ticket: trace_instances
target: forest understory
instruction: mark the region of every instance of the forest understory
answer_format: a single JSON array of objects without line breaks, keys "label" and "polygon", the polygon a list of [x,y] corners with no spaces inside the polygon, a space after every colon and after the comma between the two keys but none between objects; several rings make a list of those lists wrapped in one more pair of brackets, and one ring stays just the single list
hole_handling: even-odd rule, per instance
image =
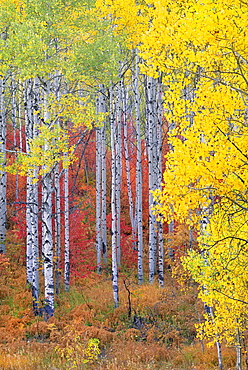
[{"label": "forest understory", "polygon": [[[202,302],[197,298],[197,287],[189,281],[180,286],[169,268],[165,273],[165,288],[147,283],[141,286],[135,282],[135,271],[126,271],[120,274],[120,306],[115,309],[113,305],[111,276],[104,272],[100,275],[93,272],[84,278],[76,280],[69,292],[62,292],[56,300],[56,315],[45,322],[43,317],[34,316],[32,308],[32,296],[28,286],[24,289],[26,282],[25,267],[22,253],[24,246],[17,242],[10,233],[7,257],[1,257],[0,298],[0,369],[7,370],[44,370],[88,369],[135,370],[149,369],[188,370],[210,370],[218,369],[218,359],[215,346],[209,347],[206,342],[196,338],[195,324],[201,321],[204,310]],[[235,349],[222,346],[222,355],[225,369],[235,369]],[[180,274],[180,266],[173,270]]]}]

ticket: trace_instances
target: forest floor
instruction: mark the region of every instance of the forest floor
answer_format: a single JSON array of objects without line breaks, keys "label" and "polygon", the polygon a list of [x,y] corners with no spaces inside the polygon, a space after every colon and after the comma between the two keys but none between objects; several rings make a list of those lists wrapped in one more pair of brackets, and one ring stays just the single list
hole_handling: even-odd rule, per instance
[{"label": "forest floor", "polygon": [[[0,369],[7,370],[49,370],[85,369],[108,370],[156,370],[160,369],[175,370],[211,370],[218,369],[217,353],[215,347],[210,347],[204,342],[196,338],[195,324],[201,322],[203,313],[203,305],[197,298],[197,288],[191,284],[182,288],[171,275],[169,269],[165,274],[165,288],[158,288],[157,283],[153,285],[145,284],[141,286],[136,284],[134,275],[126,273],[120,276],[120,306],[114,310],[111,278],[105,274],[99,275],[93,272],[86,278],[73,282],[70,292],[61,292],[56,299],[55,316],[47,321],[42,318],[33,315],[30,289],[25,284],[25,267],[21,257],[17,256],[13,248],[8,260],[2,257],[0,265]],[[235,352],[233,348],[223,348],[224,370],[235,369]]]}]

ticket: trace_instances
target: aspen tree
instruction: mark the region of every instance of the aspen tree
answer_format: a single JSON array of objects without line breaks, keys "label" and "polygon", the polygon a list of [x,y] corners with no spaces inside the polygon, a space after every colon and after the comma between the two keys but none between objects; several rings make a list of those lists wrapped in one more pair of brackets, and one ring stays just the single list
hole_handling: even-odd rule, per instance
[{"label": "aspen tree", "polygon": [[[158,78],[157,83],[157,89],[156,93],[157,97],[157,134],[156,132],[157,138],[157,188],[160,189],[162,188],[162,142],[163,122],[162,118],[163,114],[162,97],[162,87],[161,78]],[[164,248],[163,229],[163,225],[161,220],[157,221],[158,255],[158,281],[160,286],[163,287],[164,285]]]},{"label": "aspen tree", "polygon": [[115,131],[116,129],[115,142],[116,166],[116,170],[115,174],[116,178],[116,226],[117,229],[116,232],[117,254],[117,262],[120,267],[121,263],[121,231],[120,227],[121,209],[121,193],[122,171],[122,111],[122,107],[121,84],[121,80],[119,80],[116,87],[117,90],[116,95],[116,105],[115,103],[116,114]]},{"label": "aspen tree", "polygon": [[117,207],[116,200],[117,186],[116,182],[117,177],[117,173],[116,148],[115,144],[116,136],[115,114],[114,107],[114,101],[113,103],[114,95],[113,86],[111,86],[109,91],[110,97],[110,119],[111,141],[111,177],[112,175],[111,182],[111,208],[112,220],[111,225],[112,247],[111,245],[112,251],[112,279],[113,289],[114,303],[117,308],[119,304],[119,297],[118,276],[118,272],[117,249],[117,213],[116,209]]},{"label": "aspen tree", "polygon": [[[32,207],[34,202],[32,188],[32,177],[27,176],[27,185],[26,200],[27,204],[26,209],[26,227],[27,231],[26,246],[26,259],[27,279],[27,283],[32,284],[33,264],[33,254],[32,247],[33,243],[32,224],[31,218],[32,216]],[[33,122],[32,99],[32,92],[33,82],[31,79],[26,82],[24,89],[25,99],[25,110],[26,132],[26,148],[28,154],[30,150],[29,142],[33,137]]]},{"label": "aspen tree", "polygon": [[155,274],[157,253],[157,247],[156,222],[156,217],[153,211],[154,201],[152,191],[155,190],[158,185],[157,182],[157,175],[158,171],[157,164],[157,157],[156,153],[157,149],[156,126],[156,87],[155,80],[151,77],[146,77],[146,88],[147,100],[146,104],[147,112],[147,142],[148,164],[149,197],[149,282],[153,283]]},{"label": "aspen tree", "polygon": [[54,171],[54,182],[55,210],[55,278],[56,294],[59,294],[59,285],[61,272],[60,271],[61,248],[61,208],[60,201],[61,203],[60,186],[60,178],[59,169],[59,165],[58,162],[55,166]]},{"label": "aspen tree", "polygon": [[[96,243],[97,261],[97,265],[98,273],[100,273],[102,269],[101,256],[102,258],[102,248],[101,229],[101,225],[102,221],[101,217],[102,197],[102,144],[101,140],[102,138],[101,131],[100,127],[97,127],[96,130]],[[97,105],[96,109],[98,114],[100,111],[100,98],[98,95],[97,100]]]},{"label": "aspen tree", "polygon": [[[206,234],[207,225],[209,222],[209,218],[213,210],[213,205],[211,205],[211,208],[207,209],[202,209],[202,218],[200,224],[201,224],[200,229],[201,234],[204,235]],[[220,342],[218,333],[216,331],[216,341],[215,339],[216,344],[218,360],[219,368],[221,370],[223,370],[222,351],[221,344]],[[204,307],[207,314],[210,318],[210,321],[211,319],[214,325],[215,323],[215,318],[214,311],[212,305],[210,306],[204,303]],[[207,252],[202,251],[202,256],[206,265],[208,265],[208,257],[209,253]],[[208,294],[206,286],[202,286],[202,290],[206,291],[206,295]],[[202,138],[201,136],[201,140],[203,140]]]},{"label": "aspen tree", "polygon": [[130,161],[130,158],[128,144],[128,137],[127,116],[127,94],[125,90],[124,79],[124,75],[121,81],[121,93],[122,99],[123,115],[122,119],[123,125],[123,136],[124,156],[125,160],[126,178],[127,188],[128,192],[129,208],[129,214],[132,231],[132,236],[133,244],[136,245],[136,223],[134,210],[134,206],[132,190],[131,185]]},{"label": "aspen tree", "polygon": [[[40,291],[39,282],[40,253],[39,252],[39,230],[38,226],[39,208],[38,185],[38,168],[36,167],[33,171],[33,207],[32,214],[33,212],[32,223],[32,232],[34,241],[33,248],[33,273],[32,290],[34,302],[34,309],[37,313],[38,305],[38,300]],[[40,103],[40,87],[38,79],[34,77],[33,94],[33,137],[37,137],[38,131],[39,118],[38,116],[37,109]]]},{"label": "aspen tree", "polygon": [[[0,77],[0,158],[1,166],[5,167],[4,166],[6,162],[6,115],[5,96],[6,84],[7,80],[6,77]],[[3,169],[0,172],[0,253],[6,253],[6,195],[6,173]]]},{"label": "aspen tree", "polygon": [[[106,173],[106,120],[105,118],[102,126],[101,129],[101,147],[102,151],[101,156],[102,181],[102,187],[101,191],[102,197],[101,220],[101,228],[102,246],[103,260],[106,267],[107,265],[107,229],[106,218],[107,210],[106,208],[107,204]],[[106,92],[104,88],[104,85],[101,85],[100,89],[101,93],[100,106],[99,105],[100,111],[101,113],[105,114],[107,113],[106,96]]]},{"label": "aspen tree", "polygon": [[[59,286],[61,273],[60,271],[61,249],[61,205],[60,182],[61,177],[59,171],[59,163],[56,163],[54,167],[54,186],[55,208],[55,225],[54,223],[55,231],[55,239],[54,237],[55,243],[55,288],[57,296],[59,293]],[[54,77],[54,96],[58,102],[60,98],[60,89],[61,77],[57,70]],[[58,118],[56,124],[60,125]],[[54,139],[59,141],[59,138]]]},{"label": "aspen tree", "polygon": [[[98,271],[101,272],[102,264],[101,259],[103,255],[104,264],[107,265],[107,243],[106,210],[106,132],[105,134],[106,126],[106,120],[104,119],[102,126],[96,128],[96,239],[97,259]],[[100,85],[98,98],[97,99],[97,114],[103,113],[104,115],[106,112],[106,99],[104,87],[103,85]]]},{"label": "aspen tree", "polygon": [[[11,93],[12,99],[11,103],[12,107],[12,114],[13,134],[14,148],[15,152],[17,149],[18,143],[17,145],[18,139],[18,131],[17,114],[18,110],[17,97],[17,91],[18,85],[14,78],[14,76],[11,76]],[[17,172],[16,174],[16,184],[15,197],[16,207],[17,205],[17,204],[19,196],[19,186],[18,181],[19,183],[18,174]],[[17,152],[16,154],[16,159],[17,157]]]},{"label": "aspen tree", "polygon": [[141,134],[141,128],[140,105],[139,78],[139,62],[138,51],[136,48],[135,53],[134,78],[134,93],[135,105],[136,127],[137,153],[136,162],[136,204],[137,226],[137,238],[138,260],[138,280],[139,284],[142,284],[144,280],[143,271],[143,220],[142,197],[142,157]]},{"label": "aspen tree", "polygon": [[[34,312],[37,316],[38,312],[39,291],[39,278],[38,274],[39,268],[39,257],[38,234],[38,197],[37,170],[35,167],[27,177],[26,204],[26,230],[27,234],[26,241],[26,257],[27,283],[32,287],[32,292]],[[38,96],[37,85],[33,79],[28,79],[24,85],[25,103],[25,117],[26,151],[28,156],[30,152],[30,143],[36,135],[37,127],[37,116],[34,111],[37,110]]]},{"label": "aspen tree", "polygon": [[65,197],[64,208],[65,206],[64,213],[65,237],[65,242],[64,261],[64,278],[65,290],[68,291],[70,286],[70,244],[69,223],[69,168],[65,168],[64,173],[64,195]]},{"label": "aspen tree", "polygon": [[[42,252],[44,272],[44,279],[45,291],[44,306],[45,314],[47,318],[53,316],[54,312],[54,287],[53,264],[53,258],[54,254],[53,247],[52,215],[52,182],[51,171],[49,171],[43,176],[42,183]],[[44,113],[44,120],[45,124],[49,124],[50,120],[50,113],[48,103],[50,92],[50,80],[47,80],[45,88],[43,85]],[[44,146],[44,151],[49,150],[49,146],[47,142]]]}]

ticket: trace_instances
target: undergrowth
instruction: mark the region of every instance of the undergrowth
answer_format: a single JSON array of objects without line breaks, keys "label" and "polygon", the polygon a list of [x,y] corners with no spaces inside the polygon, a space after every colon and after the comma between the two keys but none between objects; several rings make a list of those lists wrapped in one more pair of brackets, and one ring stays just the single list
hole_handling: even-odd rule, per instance
[{"label": "undergrowth", "polygon": [[[218,369],[218,361],[215,347],[208,348],[205,343],[196,339],[195,324],[202,321],[203,308],[197,297],[197,288],[190,283],[182,289],[167,270],[164,289],[156,285],[145,284],[140,286],[130,278],[120,277],[120,306],[114,310],[112,292],[112,283],[109,276],[92,273],[86,278],[77,281],[77,285],[73,286],[69,292],[62,292],[56,299],[56,315],[46,322],[39,317],[34,316],[32,310],[32,299],[29,287],[25,286],[25,266],[17,258],[9,258],[2,268],[0,279],[0,369],[7,370],[47,370],[67,370],[71,369],[102,370],[156,370],[160,369],[175,370],[211,370]],[[225,369],[235,369],[235,350],[223,347],[223,360]]]}]

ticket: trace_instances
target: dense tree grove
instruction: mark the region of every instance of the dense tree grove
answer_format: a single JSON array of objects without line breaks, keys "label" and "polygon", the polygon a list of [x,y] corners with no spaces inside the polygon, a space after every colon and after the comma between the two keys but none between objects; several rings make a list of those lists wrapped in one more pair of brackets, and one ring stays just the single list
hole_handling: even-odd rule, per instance
[{"label": "dense tree grove", "polygon": [[[72,284],[94,272],[100,275],[111,273],[114,308],[120,307],[120,279],[128,271],[140,286],[146,282],[164,289],[167,270],[177,276],[181,284],[196,287],[205,308],[204,318],[196,325],[199,341],[207,340],[217,346],[219,368],[223,370],[222,345],[233,346],[236,351],[236,370],[247,369],[246,353],[248,298],[247,288],[248,180],[248,134],[247,130],[248,96],[247,2],[239,0],[216,1],[126,0],[89,0],[85,2],[77,0],[32,0],[0,0],[0,210],[0,254],[8,256],[7,235],[14,232],[25,241],[26,281],[32,294],[34,315],[51,321],[56,314],[56,303],[63,291],[68,292]],[[98,343],[93,340],[83,351],[93,358],[97,357]],[[124,285],[129,297],[129,318],[132,312],[130,286],[124,278]],[[186,236],[183,240],[182,229]]]}]

